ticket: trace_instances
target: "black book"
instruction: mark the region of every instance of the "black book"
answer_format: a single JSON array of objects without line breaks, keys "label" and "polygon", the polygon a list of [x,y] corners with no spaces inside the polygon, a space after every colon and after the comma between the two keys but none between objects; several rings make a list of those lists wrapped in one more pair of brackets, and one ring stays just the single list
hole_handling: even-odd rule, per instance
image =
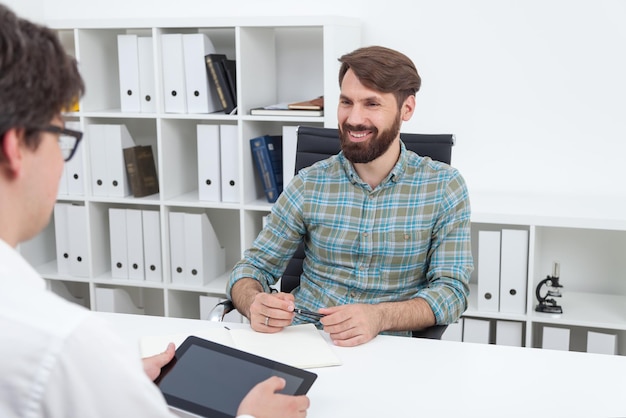
[{"label": "black book", "polygon": [[209,54],[205,56],[205,61],[209,77],[217,91],[218,96],[226,114],[230,114],[235,109],[236,105],[235,101],[230,90],[226,73],[224,66],[221,62],[227,59],[224,54]]},{"label": "black book", "polygon": [[237,105],[236,79],[236,61],[234,60],[227,59],[222,61],[222,64],[225,70],[226,76],[230,90],[232,96],[234,100],[235,106]]},{"label": "black book", "polygon": [[142,197],[151,195],[159,192],[159,186],[153,154],[151,146],[136,146],[123,149],[126,170],[133,197]]}]

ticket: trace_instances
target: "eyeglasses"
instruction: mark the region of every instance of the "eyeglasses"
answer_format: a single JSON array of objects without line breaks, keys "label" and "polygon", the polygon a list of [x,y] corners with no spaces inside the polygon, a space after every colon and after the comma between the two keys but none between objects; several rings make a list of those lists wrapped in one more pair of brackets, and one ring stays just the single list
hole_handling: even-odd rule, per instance
[{"label": "eyeglasses", "polygon": [[42,131],[60,135],[59,140],[59,145],[65,162],[69,161],[73,157],[82,138],[83,132],[78,131],[60,127],[52,125],[44,127],[38,129]]}]

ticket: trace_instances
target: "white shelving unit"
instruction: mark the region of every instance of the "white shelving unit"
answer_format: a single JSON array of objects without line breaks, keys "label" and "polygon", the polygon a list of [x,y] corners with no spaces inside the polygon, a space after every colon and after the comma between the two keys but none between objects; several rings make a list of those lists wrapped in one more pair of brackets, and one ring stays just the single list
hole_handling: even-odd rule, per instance
[{"label": "white shelving unit", "polygon": [[[239,260],[261,229],[263,217],[271,208],[256,177],[248,139],[265,134],[280,135],[284,126],[311,125],[336,127],[336,104],[339,94],[337,75],[339,67],[338,57],[360,46],[360,25],[357,20],[335,17],[286,17],[276,18],[167,19],[162,21],[82,21],[48,22],[58,33],[66,49],[77,58],[86,86],[86,93],[80,102],[80,111],[66,115],[67,120],[78,122],[86,135],[78,151],[84,162],[82,174],[85,193],[81,195],[59,195],[58,202],[86,206],[89,276],[84,278],[59,274],[56,261],[54,216],[47,228],[36,238],[20,246],[20,251],[40,271],[52,290],[90,309],[98,309],[95,291],[99,288],[124,289],[133,301],[145,314],[152,315],[196,318],[200,316],[200,296],[223,297],[228,276],[226,272],[203,286],[190,286],[172,282],[170,273],[169,212],[206,213],[225,251],[227,271]],[[208,36],[217,51],[237,61],[237,115],[164,113],[164,103],[161,35],[169,33],[202,33]],[[88,126],[92,124],[125,124],[137,145],[151,145],[155,157],[160,186],[160,194],[140,198],[116,198],[93,196],[90,179]],[[157,282],[112,278],[108,211],[111,207],[159,211],[160,216],[163,281]],[[239,140],[238,171],[241,182],[238,203],[207,202],[198,200],[198,165],[196,130],[197,124],[236,125]],[[120,101],[117,38],[121,33],[152,37],[154,56],[156,113],[123,113]],[[299,101],[320,96],[325,97],[327,111],[323,117],[262,117],[249,115],[249,109],[274,103]]]},{"label": "white shelving unit", "polygon": [[[206,213],[226,251],[226,267],[233,266],[261,229],[262,218],[270,209],[256,176],[247,139],[264,134],[281,134],[283,126],[306,124],[336,127],[338,56],[360,46],[360,28],[358,22],[344,18],[318,17],[290,18],[250,18],[141,21],[48,22],[58,31],[67,50],[78,58],[88,89],[78,112],[67,115],[68,120],[79,122],[83,130],[95,123],[126,124],[137,144],[153,146],[162,193],[144,198],[106,198],[92,196],[89,167],[83,167],[84,195],[59,196],[59,201],[87,206],[89,277],[75,277],[58,274],[55,250],[54,221],[36,238],[20,246],[20,250],[47,280],[52,290],[94,310],[96,288],[123,288],[141,305],[145,314],[194,318],[199,317],[199,296],[223,297],[228,272],[204,286],[189,286],[171,283],[169,253],[169,212]],[[522,324],[524,347],[540,347],[542,326],[566,327],[571,330],[571,350],[585,351],[586,331],[612,332],[618,336],[619,355],[626,355],[626,200],[599,196],[568,197],[471,192],[473,236],[480,230],[519,229],[528,231],[529,238],[526,312],[521,315],[477,310],[477,271],[472,275],[470,305],[464,317],[518,322]],[[237,60],[238,114],[164,114],[160,35],[167,33],[206,33],[218,51]],[[160,215],[163,282],[115,280],[111,274],[108,208],[156,209]],[[237,126],[239,145],[239,175],[241,183],[239,204],[198,201],[197,180],[198,166],[195,141],[197,124],[231,124]],[[153,114],[120,112],[117,42],[117,34],[136,34],[153,37],[157,112]],[[326,112],[324,117],[296,118],[262,117],[248,115],[249,108],[325,95]],[[535,313],[535,288],[552,270],[554,261],[559,261],[563,297],[558,300],[565,312],[560,315]],[[77,150],[88,163],[89,138]],[[474,238],[473,243],[476,265],[476,242]]]},{"label": "white shelving unit", "polygon": [[[472,209],[472,229],[474,238],[478,230],[523,229],[529,232],[527,296],[526,314],[483,312],[477,309],[477,268],[472,275],[470,305],[464,316],[483,319],[517,321],[523,323],[524,335],[524,345],[528,347],[541,347],[541,332],[544,325],[571,329],[570,351],[586,351],[587,332],[592,331],[616,334],[618,344],[618,354],[626,356],[626,198],[600,196],[516,195],[505,193],[471,193]],[[534,311],[537,303],[535,292],[538,283],[552,273],[553,262],[560,262],[560,280],[562,297],[556,299],[563,309],[563,314],[547,314]],[[477,243],[473,239],[474,255]]]}]

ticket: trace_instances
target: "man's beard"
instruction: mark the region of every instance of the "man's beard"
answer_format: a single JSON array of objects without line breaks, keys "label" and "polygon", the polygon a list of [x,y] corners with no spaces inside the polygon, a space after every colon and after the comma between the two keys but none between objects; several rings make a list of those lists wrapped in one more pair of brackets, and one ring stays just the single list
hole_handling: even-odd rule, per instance
[{"label": "man's beard", "polygon": [[[341,148],[346,158],[353,163],[369,163],[384,154],[389,148],[399,133],[401,120],[399,112],[392,126],[380,133],[376,127],[368,127],[364,125],[353,126],[345,123],[340,126],[340,136]],[[349,137],[349,131],[353,131],[357,132],[368,131],[372,131],[372,137],[368,140],[364,142],[352,142]]]}]

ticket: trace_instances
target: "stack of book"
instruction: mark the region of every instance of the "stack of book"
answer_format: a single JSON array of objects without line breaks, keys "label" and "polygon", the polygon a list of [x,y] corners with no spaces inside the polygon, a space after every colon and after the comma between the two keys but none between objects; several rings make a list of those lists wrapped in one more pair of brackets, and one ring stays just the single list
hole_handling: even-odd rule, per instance
[{"label": "stack of book", "polygon": [[324,112],[324,100],[322,95],[320,97],[310,100],[288,103],[289,102],[275,104],[251,109],[250,112],[251,115],[271,116],[323,116]]}]

